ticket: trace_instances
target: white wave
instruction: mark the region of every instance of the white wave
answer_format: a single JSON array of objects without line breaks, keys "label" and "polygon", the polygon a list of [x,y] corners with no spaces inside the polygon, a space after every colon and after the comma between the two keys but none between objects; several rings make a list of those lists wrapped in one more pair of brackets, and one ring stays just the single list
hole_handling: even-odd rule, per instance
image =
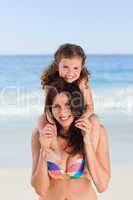
[{"label": "white wave", "polygon": [[[0,96],[1,99],[0,104],[0,116],[15,116],[13,115],[20,116],[24,116],[37,115],[43,112],[44,106],[44,99],[43,94],[38,91],[34,91],[30,92],[20,93],[19,96],[9,94],[3,98],[3,96]],[[126,112],[131,115],[133,115],[133,87],[129,86],[124,88],[117,87],[107,88],[97,88],[93,89],[93,97],[95,109],[97,111],[107,112],[109,110],[118,110]]]},{"label": "white wave", "polygon": [[94,74],[94,79],[100,81],[108,81],[113,83],[115,80],[115,82],[119,82],[121,81],[125,82],[130,81],[128,82],[133,82],[133,73],[131,72],[132,73],[128,72],[126,72],[122,73],[124,72],[115,73],[103,72],[104,73],[100,73]]},{"label": "white wave", "polygon": [[128,86],[128,87],[123,88],[118,87],[114,87],[106,89],[94,90],[94,96],[93,94],[94,103],[96,110],[101,111],[105,111],[103,112],[110,110],[118,110],[126,112],[131,115],[133,115],[133,87]]},{"label": "white wave", "polygon": [[16,115],[29,115],[38,113],[42,112],[43,108],[44,100],[43,94],[41,92],[37,91],[27,91],[25,90],[23,91],[17,88],[14,88],[16,89],[6,91],[2,90],[0,93],[0,115],[5,115],[9,116]]}]

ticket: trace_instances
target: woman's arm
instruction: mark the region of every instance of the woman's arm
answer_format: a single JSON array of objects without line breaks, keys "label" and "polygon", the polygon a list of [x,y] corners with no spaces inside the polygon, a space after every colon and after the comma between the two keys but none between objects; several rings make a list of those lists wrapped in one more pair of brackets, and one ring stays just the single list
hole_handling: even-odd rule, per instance
[{"label": "woman's arm", "polygon": [[96,187],[98,191],[99,192],[103,192],[106,190],[111,176],[110,167],[109,151],[107,135],[106,129],[102,126],[100,128],[99,140],[96,151],[95,150],[93,144],[92,138],[91,136],[92,132],[91,125],[87,119],[81,119],[76,122],[76,127],[80,128],[82,131],[84,143],[85,150],[86,156],[87,165],[89,172]]},{"label": "woman's arm", "polygon": [[87,135],[84,137],[84,141],[85,147],[86,157],[88,169],[90,173],[94,183],[98,191],[99,192],[103,192],[107,189],[108,185],[111,175],[110,165],[109,152],[107,134],[106,129],[103,127],[101,127],[99,141],[96,153],[93,147],[92,143],[90,139]]},{"label": "woman's arm", "polygon": [[39,140],[39,133],[37,129],[35,129],[32,134],[32,169],[31,184],[34,188],[38,195],[43,196],[44,196],[50,184],[50,180],[48,174],[47,166],[47,162],[44,158],[45,151],[42,149]]}]

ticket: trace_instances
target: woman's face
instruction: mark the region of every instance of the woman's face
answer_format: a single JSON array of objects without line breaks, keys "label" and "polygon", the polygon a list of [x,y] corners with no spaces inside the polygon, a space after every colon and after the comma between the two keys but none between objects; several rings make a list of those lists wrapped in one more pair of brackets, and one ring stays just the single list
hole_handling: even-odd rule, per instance
[{"label": "woman's face", "polygon": [[69,128],[74,119],[74,117],[72,113],[71,108],[69,104],[69,99],[67,95],[66,96],[65,92],[63,92],[61,93],[56,95],[56,97],[54,99],[52,107],[52,113],[54,117],[57,121],[62,127],[66,132]]},{"label": "woman's face", "polygon": [[80,57],[72,57],[74,58],[69,59],[71,58],[62,58],[60,62],[59,63],[59,76],[63,78],[66,82],[71,83],[74,81],[78,80],[80,76],[81,71],[83,67],[82,66],[82,58]]}]

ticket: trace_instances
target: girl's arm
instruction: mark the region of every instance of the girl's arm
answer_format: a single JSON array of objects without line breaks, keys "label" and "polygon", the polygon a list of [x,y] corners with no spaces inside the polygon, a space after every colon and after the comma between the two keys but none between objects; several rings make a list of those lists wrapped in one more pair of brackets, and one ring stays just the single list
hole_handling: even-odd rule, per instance
[{"label": "girl's arm", "polygon": [[82,92],[84,97],[86,109],[85,115],[90,116],[94,111],[94,105],[92,95],[91,89],[89,85],[84,78],[83,80],[81,80],[79,85],[80,89]]},{"label": "girl's arm", "polygon": [[31,184],[34,188],[37,194],[41,196],[45,196],[45,194],[50,184],[50,179],[48,175],[47,162],[44,157],[45,156],[45,152],[41,147],[39,140],[39,133],[37,129],[35,129],[32,134],[32,169]]}]

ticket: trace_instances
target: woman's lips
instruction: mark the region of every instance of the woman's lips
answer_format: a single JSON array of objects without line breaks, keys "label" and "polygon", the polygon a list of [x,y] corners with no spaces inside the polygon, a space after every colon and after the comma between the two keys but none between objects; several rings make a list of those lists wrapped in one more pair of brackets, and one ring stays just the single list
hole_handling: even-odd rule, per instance
[{"label": "woman's lips", "polygon": [[63,121],[67,121],[70,117],[70,116],[66,117],[60,117],[60,120]]}]

